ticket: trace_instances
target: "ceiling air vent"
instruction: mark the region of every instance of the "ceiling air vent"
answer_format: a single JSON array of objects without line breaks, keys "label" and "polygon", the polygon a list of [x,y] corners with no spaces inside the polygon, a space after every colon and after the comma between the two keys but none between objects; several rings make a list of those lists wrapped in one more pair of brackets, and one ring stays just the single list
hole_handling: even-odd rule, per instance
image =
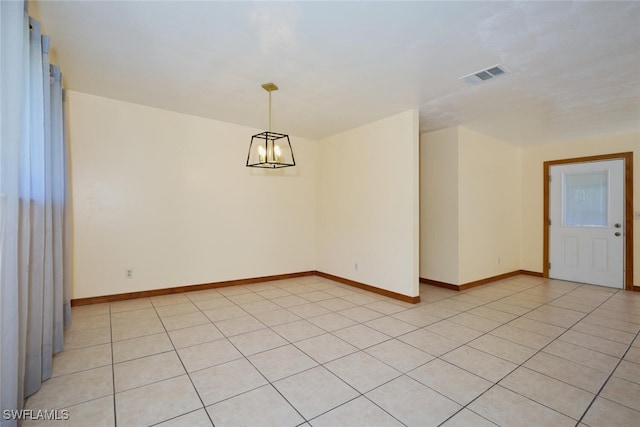
[{"label": "ceiling air vent", "polygon": [[490,67],[458,78],[468,84],[473,85],[504,75],[510,72],[502,65],[498,64]]}]

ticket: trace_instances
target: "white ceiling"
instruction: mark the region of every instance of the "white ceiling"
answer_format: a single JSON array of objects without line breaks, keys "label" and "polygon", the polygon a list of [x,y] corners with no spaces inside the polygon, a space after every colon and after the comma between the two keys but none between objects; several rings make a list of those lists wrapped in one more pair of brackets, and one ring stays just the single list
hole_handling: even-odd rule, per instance
[{"label": "white ceiling", "polygon": [[[331,2],[43,1],[29,6],[41,19],[62,69],[68,89],[259,128],[266,128],[268,96],[259,85],[273,81],[281,88],[273,94],[274,130],[311,138],[321,138],[410,109],[419,108],[421,133],[461,124],[517,145],[555,142],[597,135],[640,130],[640,2],[584,1],[484,2],[423,2]],[[457,78],[496,64],[502,64],[513,73],[472,87]]]}]

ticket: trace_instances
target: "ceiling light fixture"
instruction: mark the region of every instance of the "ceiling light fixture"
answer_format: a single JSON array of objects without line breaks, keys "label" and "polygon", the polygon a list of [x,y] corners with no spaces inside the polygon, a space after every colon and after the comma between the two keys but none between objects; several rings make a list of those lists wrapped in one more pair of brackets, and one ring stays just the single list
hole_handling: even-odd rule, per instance
[{"label": "ceiling light fixture", "polygon": [[266,83],[261,86],[269,93],[269,130],[252,136],[246,163],[246,167],[253,167],[273,169],[278,168],[292,167],[296,165],[290,141],[288,135],[274,132],[272,132],[271,127],[272,108],[271,107],[271,92],[278,90],[278,87],[273,83]]}]

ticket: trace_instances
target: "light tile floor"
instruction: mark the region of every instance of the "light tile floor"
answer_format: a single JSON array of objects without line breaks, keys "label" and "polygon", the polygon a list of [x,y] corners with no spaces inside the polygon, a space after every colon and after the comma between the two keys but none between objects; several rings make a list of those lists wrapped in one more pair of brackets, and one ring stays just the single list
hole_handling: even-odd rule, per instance
[{"label": "light tile floor", "polygon": [[421,286],[421,304],[411,305],[313,276],[302,278],[72,308],[73,323],[65,332],[65,351],[54,357],[53,376],[25,403],[28,409],[69,409],[70,419],[59,424],[70,426],[441,426],[640,426],[640,294],[520,275],[464,292]]}]

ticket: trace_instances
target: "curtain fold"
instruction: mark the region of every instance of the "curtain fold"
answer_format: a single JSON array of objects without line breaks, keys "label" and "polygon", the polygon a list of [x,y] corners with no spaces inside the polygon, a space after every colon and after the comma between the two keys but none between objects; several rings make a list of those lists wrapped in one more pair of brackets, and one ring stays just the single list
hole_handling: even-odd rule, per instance
[{"label": "curtain fold", "polygon": [[[21,122],[23,103],[24,57],[27,51],[28,33],[28,19],[20,2],[0,2],[0,249],[0,398],[1,410],[18,409],[22,406],[24,366],[21,355],[24,355],[24,330],[19,326],[25,324],[26,307],[23,293],[17,284],[18,268],[18,245],[19,191],[20,169],[19,165],[20,147],[22,141]],[[17,424],[15,420],[6,420],[2,417],[0,423],[1,427],[12,427]]]},{"label": "curtain fold", "polygon": [[67,162],[67,149],[64,128],[64,110],[62,80],[62,74],[58,66],[51,65],[50,78],[50,105],[51,123],[50,127],[51,137],[51,169],[52,227],[52,277],[53,301],[52,324],[52,350],[54,354],[63,350],[64,342],[63,329],[70,324],[70,287],[64,284],[70,284],[69,263],[69,251],[66,243],[70,232],[70,227],[68,219],[70,212],[69,176]]},{"label": "curtain fold", "polygon": [[53,354],[62,350],[64,342],[64,327],[70,319],[69,227],[70,223],[68,154],[64,126],[62,76],[58,67],[49,63],[49,38],[42,35],[40,23],[26,15],[23,2],[0,2],[0,265],[0,402],[2,406],[1,427],[17,426],[18,420],[5,416],[5,411],[22,409],[25,398],[39,390],[42,382],[51,377]]},{"label": "curtain fold", "polygon": [[44,87],[42,41],[39,22],[30,19],[29,53],[26,59],[26,66],[29,76],[25,85],[26,103],[23,109],[23,133],[27,138],[22,146],[21,157],[20,205],[21,209],[19,228],[21,233],[20,240],[21,247],[19,263],[20,268],[19,285],[27,285],[27,316],[25,380],[24,389],[27,396],[39,390],[42,378],[42,353],[39,349],[43,346],[44,296],[45,266],[44,257],[46,225],[45,220],[45,176],[46,172],[45,157]]}]

